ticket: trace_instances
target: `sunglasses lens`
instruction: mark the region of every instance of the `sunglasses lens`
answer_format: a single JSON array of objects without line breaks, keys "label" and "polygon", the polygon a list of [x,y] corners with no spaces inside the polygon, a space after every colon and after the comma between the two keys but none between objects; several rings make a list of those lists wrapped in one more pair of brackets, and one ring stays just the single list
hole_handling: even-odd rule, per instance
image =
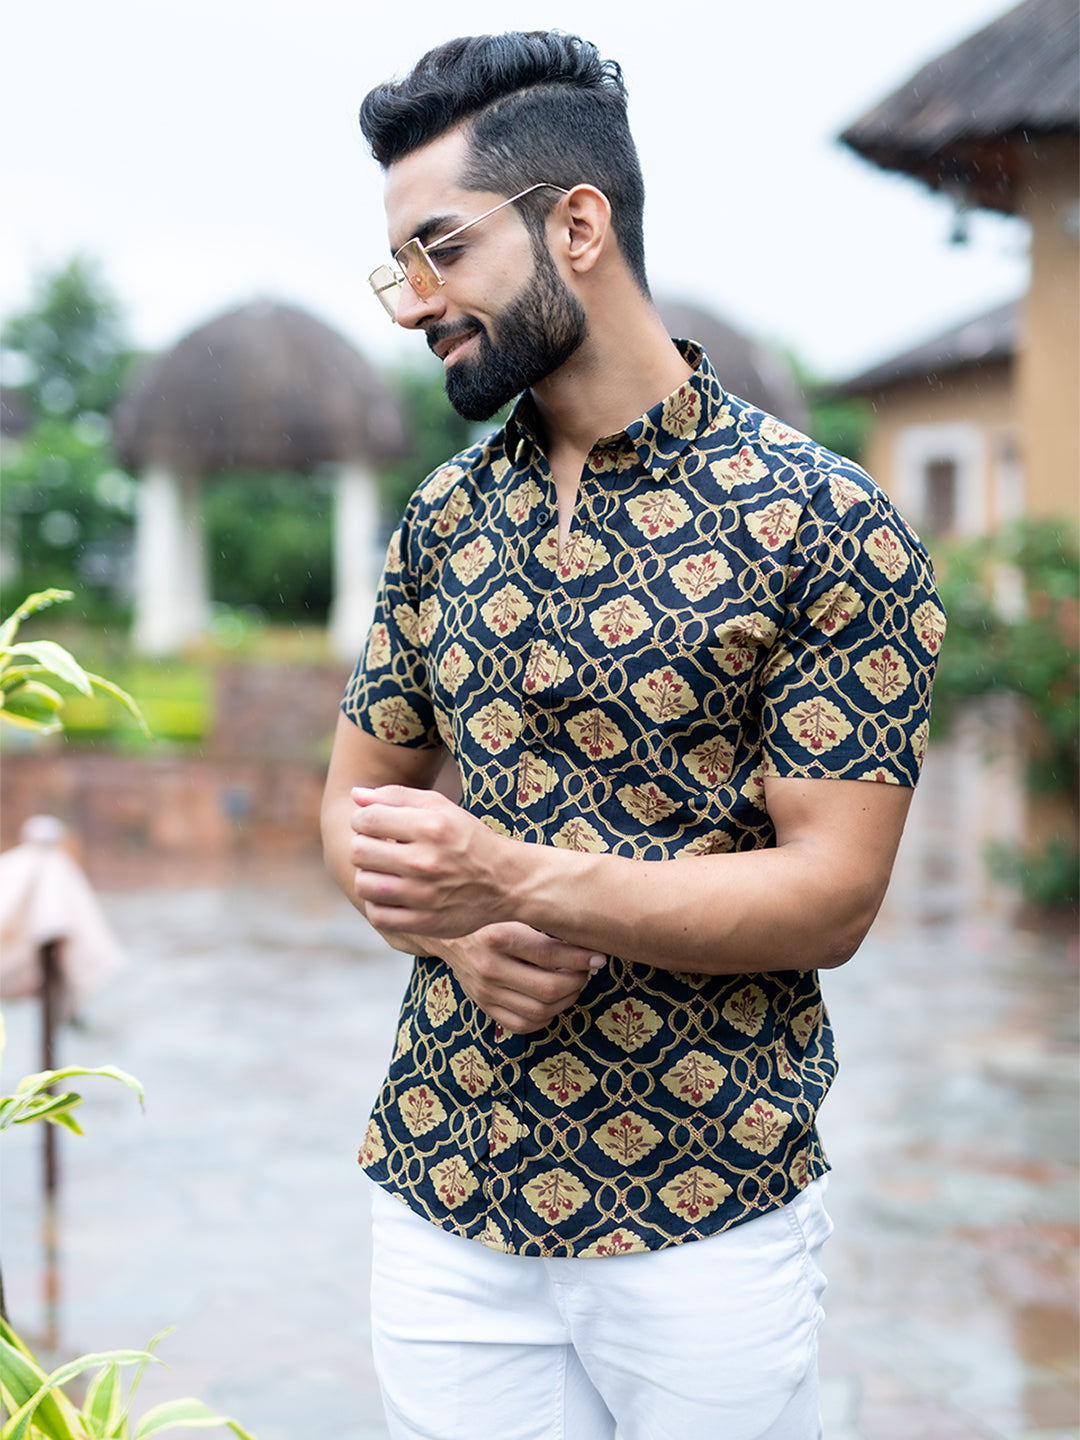
[{"label": "sunglasses lens", "polygon": [[425,299],[441,286],[441,278],[425,252],[417,240],[411,240],[396,253],[394,257],[409,284],[420,298]]},{"label": "sunglasses lens", "polygon": [[386,265],[380,265],[369,275],[368,280],[374,294],[392,319],[396,319],[400,277],[392,268]]}]

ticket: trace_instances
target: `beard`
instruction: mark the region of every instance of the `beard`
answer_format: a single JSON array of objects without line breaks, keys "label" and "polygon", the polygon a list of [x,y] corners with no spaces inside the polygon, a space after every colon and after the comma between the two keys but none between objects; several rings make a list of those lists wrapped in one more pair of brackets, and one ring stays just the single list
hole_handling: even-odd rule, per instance
[{"label": "beard", "polygon": [[558,369],[582,345],[588,331],[584,308],[564,283],[546,249],[539,248],[530,282],[499,319],[494,342],[475,319],[450,327],[430,326],[427,337],[431,347],[450,334],[474,327],[478,329],[478,355],[455,363],[446,373],[445,386],[448,399],[458,414],[468,421],[485,422],[511,400]]}]

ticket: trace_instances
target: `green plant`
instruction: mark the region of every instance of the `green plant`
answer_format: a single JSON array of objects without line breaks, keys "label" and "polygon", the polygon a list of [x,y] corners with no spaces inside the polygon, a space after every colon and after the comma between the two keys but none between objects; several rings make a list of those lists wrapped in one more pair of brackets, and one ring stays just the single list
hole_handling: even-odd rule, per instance
[{"label": "green plant", "polygon": [[275,622],[325,620],[331,600],[333,483],[330,474],[317,471],[302,477],[294,473],[236,470],[212,476],[205,487],[203,506],[212,593],[216,601]]},{"label": "green plant", "polygon": [[[0,1398],[11,1414],[0,1433],[0,1440],[148,1440],[170,1429],[225,1427],[242,1440],[255,1439],[236,1422],[215,1412],[198,1399],[186,1398],[164,1402],[145,1412],[133,1428],[129,1410],[147,1364],[158,1361],[153,1351],[168,1330],[153,1338],[145,1350],[118,1350],[84,1355],[47,1374],[8,1323],[0,1319]],[[62,1387],[91,1370],[98,1370],[80,1408],[64,1393]],[[121,1371],[134,1365],[138,1367],[125,1396]]]},{"label": "green plant", "polygon": [[[148,1440],[170,1429],[227,1427],[241,1440],[255,1440],[234,1421],[216,1413],[202,1402],[191,1398],[168,1401],[149,1409],[133,1426],[130,1414],[133,1398],[149,1362],[161,1363],[152,1352],[168,1330],[154,1337],[145,1350],[117,1350],[81,1356],[47,1374],[6,1319],[0,1315],[0,1405],[8,1414],[0,1432],[0,1440]],[[112,1066],[92,1068],[71,1066],[26,1076],[12,1094],[0,1096],[0,1132],[20,1124],[42,1121],[82,1133],[71,1112],[83,1101],[77,1092],[52,1093],[52,1086],[77,1076],[99,1076],[114,1079],[134,1090],[142,1102],[143,1088],[136,1078]],[[63,1387],[92,1369],[97,1371],[80,1406],[64,1393]],[[125,1395],[121,1371],[130,1366],[138,1367]],[[4,1038],[0,1023],[0,1047]]]},{"label": "green plant", "polygon": [[990,861],[996,874],[1016,880],[1027,902],[1039,908],[1074,908],[1078,901],[1077,801],[1080,787],[1080,556],[1075,531],[1062,522],[1028,519],[996,535],[946,547],[936,556],[942,599],[950,620],[935,689],[935,723],[946,727],[964,704],[1005,692],[1019,700],[1025,720],[1026,784],[1031,796],[1053,796],[1068,817],[1068,833],[1055,835],[1038,844],[998,846]]},{"label": "green plant", "polygon": [[69,262],[37,277],[29,308],[4,318],[2,340],[5,362],[5,400],[13,415],[12,435],[6,434],[0,488],[0,522],[4,545],[15,561],[0,603],[5,611],[24,593],[52,584],[78,589],[83,612],[125,624],[128,608],[127,586],[134,529],[135,480],[117,467],[107,416],[123,388],[135,358],[126,336],[122,310],[93,260],[78,255]]},{"label": "green plant", "polygon": [[115,1079],[133,1089],[142,1103],[143,1093],[141,1084],[131,1075],[113,1066],[90,1068],[75,1066],[57,1070],[40,1072],[24,1077],[13,1094],[0,1096],[0,1132],[15,1125],[43,1121],[62,1126],[77,1134],[84,1133],[71,1112],[82,1103],[82,1095],[70,1091],[57,1095],[52,1087],[61,1081],[77,1076],[98,1076]]},{"label": "green plant", "polygon": [[[200,1401],[189,1398],[165,1402],[147,1411],[131,1428],[130,1409],[147,1364],[158,1362],[153,1352],[163,1335],[155,1336],[145,1350],[118,1350],[80,1356],[48,1374],[0,1312],[0,1409],[8,1414],[0,1429],[0,1440],[149,1440],[170,1429],[225,1427],[242,1440],[255,1440],[234,1421],[216,1413]],[[73,598],[71,592],[51,589],[29,596],[0,627],[0,719],[44,734],[63,730],[64,696],[37,677],[47,675],[89,697],[96,689],[123,703],[149,736],[140,709],[126,691],[101,676],[85,671],[64,647],[51,640],[16,641],[21,621],[52,604]],[[14,1126],[41,1121],[83,1133],[72,1112],[83,1102],[80,1094],[71,1090],[55,1093],[54,1086],[79,1075],[112,1078],[132,1088],[142,1101],[142,1084],[114,1066],[92,1068],[71,1066],[26,1076],[12,1094],[0,1096],[0,1133]],[[62,1388],[89,1371],[97,1371],[80,1408]],[[130,1366],[138,1367],[125,1395],[121,1371]],[[0,1279],[0,1311],[4,1289]],[[0,1022],[0,1048],[4,1039]]]},{"label": "green plant", "polygon": [[131,712],[148,738],[150,733],[139,708],[129,694],[109,680],[84,670],[65,648],[48,639],[17,642],[15,637],[23,620],[48,606],[74,598],[71,591],[48,589],[29,596],[0,626],[0,717],[12,724],[44,734],[55,733],[64,728],[61,716],[65,696],[37,677],[45,675],[69,685],[86,697],[99,690],[119,701]]},{"label": "green plant", "polygon": [[863,397],[838,393],[834,386],[820,378],[806,361],[790,348],[785,353],[788,366],[804,397],[808,413],[806,428],[810,436],[827,449],[861,463],[873,415],[871,404]]},{"label": "green plant", "polygon": [[[396,525],[412,493],[428,474],[471,443],[475,429],[454,411],[446,397],[442,367],[434,367],[419,360],[406,366],[389,377],[405,416],[412,451],[407,457],[387,462],[379,470],[379,487],[383,511],[390,526]],[[487,428],[493,429],[502,421],[494,417]]]}]

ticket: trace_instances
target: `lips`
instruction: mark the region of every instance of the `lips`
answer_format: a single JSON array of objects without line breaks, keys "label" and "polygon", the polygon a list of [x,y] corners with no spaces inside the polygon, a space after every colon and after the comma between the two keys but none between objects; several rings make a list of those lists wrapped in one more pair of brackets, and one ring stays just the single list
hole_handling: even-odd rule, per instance
[{"label": "lips", "polygon": [[479,326],[472,326],[460,329],[450,334],[440,334],[437,338],[429,334],[428,341],[429,346],[435,355],[441,360],[446,363],[455,352],[466,344],[480,332]]}]

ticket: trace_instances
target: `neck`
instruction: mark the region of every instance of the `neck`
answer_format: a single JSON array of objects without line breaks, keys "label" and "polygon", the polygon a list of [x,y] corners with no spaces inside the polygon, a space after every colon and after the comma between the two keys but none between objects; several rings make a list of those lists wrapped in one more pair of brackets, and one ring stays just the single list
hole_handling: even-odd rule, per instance
[{"label": "neck", "polygon": [[610,287],[602,302],[588,306],[589,332],[583,344],[566,363],[531,390],[549,452],[587,454],[599,438],[619,432],[685,382],[693,372],[672,342],[652,304],[627,277],[625,286]]}]

